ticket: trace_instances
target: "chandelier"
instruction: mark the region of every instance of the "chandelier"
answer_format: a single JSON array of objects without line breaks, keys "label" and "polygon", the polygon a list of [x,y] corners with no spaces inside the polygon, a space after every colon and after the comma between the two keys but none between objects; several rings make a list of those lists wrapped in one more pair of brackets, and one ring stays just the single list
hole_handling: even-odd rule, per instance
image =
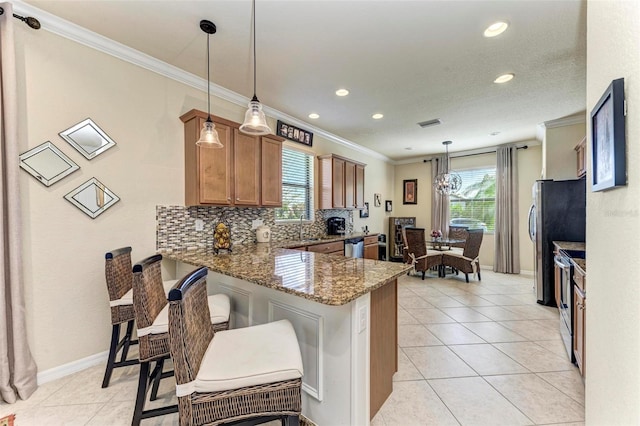
[{"label": "chandelier", "polygon": [[448,145],[452,144],[452,141],[445,141],[441,143],[446,147],[446,155],[443,170],[443,172],[438,174],[435,178],[433,184],[434,189],[441,195],[449,195],[457,193],[461,188],[462,184],[462,180],[459,175],[449,170],[450,166],[450,160],[448,152]]}]

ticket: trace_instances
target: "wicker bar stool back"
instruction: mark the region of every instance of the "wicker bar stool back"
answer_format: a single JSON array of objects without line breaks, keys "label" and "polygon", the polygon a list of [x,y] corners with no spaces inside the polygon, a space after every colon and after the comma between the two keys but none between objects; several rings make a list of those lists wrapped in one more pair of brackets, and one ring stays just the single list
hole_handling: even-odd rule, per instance
[{"label": "wicker bar stool back", "polygon": [[[163,285],[161,273],[161,255],[155,255],[149,257],[133,266],[133,300],[139,343],[139,349],[140,371],[136,402],[132,425],[139,425],[142,419],[173,413],[177,412],[177,405],[169,406],[145,411],[144,406],[149,385],[152,380],[153,384],[150,400],[156,400],[158,388],[161,379],[173,375],[173,372],[163,372],[164,361],[170,356],[169,349],[168,331],[154,328],[154,324],[167,304],[166,294]],[[151,364],[155,360],[155,367],[151,371]]]},{"label": "wicker bar stool back", "polygon": [[286,320],[234,330],[215,332],[210,324],[206,285],[207,268],[201,268],[185,276],[169,293],[169,325],[170,347],[174,365],[178,400],[180,425],[212,425],[240,421],[249,421],[253,424],[279,419],[284,424],[298,424],[301,410],[301,389],[302,363],[298,344],[292,325]]},{"label": "wicker bar stool back", "polygon": [[416,271],[422,272],[422,279],[424,280],[426,271],[432,268],[439,267],[442,263],[442,252],[429,252],[427,249],[425,237],[425,228],[415,228],[407,227],[405,231],[408,248],[407,253]]},{"label": "wicker bar stool back", "polygon": [[[105,275],[110,304],[112,331],[109,353],[102,385],[102,389],[108,387],[113,369],[139,363],[137,359],[127,360],[128,351],[130,346],[139,342],[131,339],[134,325],[134,309],[131,299],[124,300],[123,296],[131,291],[133,278],[131,262],[131,247],[124,247],[105,253]],[[120,340],[121,327],[122,323],[128,323],[125,334]],[[121,351],[120,361],[116,361],[117,355]]]}]

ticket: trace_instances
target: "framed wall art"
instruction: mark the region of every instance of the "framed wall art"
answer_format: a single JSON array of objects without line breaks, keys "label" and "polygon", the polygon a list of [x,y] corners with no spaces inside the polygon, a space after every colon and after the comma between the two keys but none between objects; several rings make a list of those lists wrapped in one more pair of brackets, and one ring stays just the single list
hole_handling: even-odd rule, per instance
[{"label": "framed wall art", "polygon": [[403,204],[417,204],[417,179],[411,179],[409,180],[403,180]]},{"label": "framed wall art", "polygon": [[385,211],[388,212],[392,212],[392,200],[386,200],[385,203]]},{"label": "framed wall art", "polygon": [[374,193],[374,207],[380,207],[381,205],[381,201],[382,195],[378,193]]},{"label": "framed wall art", "polygon": [[600,191],[626,185],[626,154],[624,98],[624,78],[613,80],[591,112],[591,132],[592,140],[591,144],[592,160],[592,191]]},{"label": "framed wall art", "polygon": [[367,202],[364,203],[365,207],[364,208],[360,210],[360,218],[368,218],[369,216],[369,203]]},{"label": "framed wall art", "polygon": [[277,120],[277,126],[276,133],[277,135],[285,138],[311,147],[313,142],[313,133],[299,128],[290,124]]}]

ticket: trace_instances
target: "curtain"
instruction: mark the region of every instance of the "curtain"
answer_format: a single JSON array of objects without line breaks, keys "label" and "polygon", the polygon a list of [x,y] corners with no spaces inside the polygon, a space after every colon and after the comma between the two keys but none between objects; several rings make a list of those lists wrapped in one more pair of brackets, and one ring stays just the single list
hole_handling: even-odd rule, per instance
[{"label": "curtain", "polygon": [[[450,213],[449,204],[449,196],[439,194],[432,186],[431,215],[432,220],[431,227],[432,230],[440,230],[446,237],[448,234],[448,229]],[[448,163],[446,155],[441,155],[432,159],[431,164],[431,173],[432,183],[435,182],[436,175],[448,172]]]},{"label": "curtain", "polygon": [[37,369],[28,346],[25,316],[25,308],[22,277],[22,234],[19,186],[19,156],[17,118],[17,100],[14,37],[13,36],[13,11],[11,3],[0,3],[0,7],[4,8],[4,14],[0,15],[0,207],[2,214],[0,257],[3,273],[0,277],[0,398],[9,403],[15,402],[18,396],[23,399],[28,398],[35,390],[37,386],[36,376]]},{"label": "curtain", "polygon": [[516,146],[497,147],[496,188],[496,209],[495,232],[495,258],[493,270],[497,272],[520,274],[519,242],[518,185],[517,150]]}]

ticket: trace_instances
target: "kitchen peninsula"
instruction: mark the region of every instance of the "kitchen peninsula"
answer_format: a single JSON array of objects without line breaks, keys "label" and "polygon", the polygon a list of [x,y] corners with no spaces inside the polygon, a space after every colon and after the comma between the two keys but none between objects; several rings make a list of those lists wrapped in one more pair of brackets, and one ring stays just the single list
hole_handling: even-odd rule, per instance
[{"label": "kitchen peninsula", "polygon": [[303,414],[317,424],[346,425],[367,425],[391,392],[393,374],[397,369],[397,278],[406,273],[409,267],[402,264],[287,249],[275,244],[263,243],[236,245],[231,253],[216,254],[206,249],[161,251],[164,258],[175,262],[176,277],[182,276],[194,267],[205,266],[209,269],[208,288],[210,293],[226,293],[232,300],[232,326],[238,328],[287,318],[293,325],[299,342],[304,364],[303,389]]}]

